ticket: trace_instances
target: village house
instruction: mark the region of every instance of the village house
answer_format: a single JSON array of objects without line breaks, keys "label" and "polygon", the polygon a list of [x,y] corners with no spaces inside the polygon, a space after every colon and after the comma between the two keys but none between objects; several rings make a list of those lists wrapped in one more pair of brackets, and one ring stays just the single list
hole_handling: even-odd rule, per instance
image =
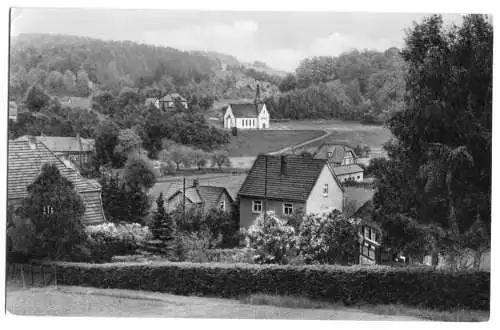
[{"label": "village house", "polygon": [[[186,110],[188,107],[188,101],[181,95],[177,93],[172,93],[163,97],[158,100],[159,105],[159,109],[164,110],[172,109],[176,107],[175,106],[176,102],[180,103]],[[156,102],[155,105],[156,107]]]},{"label": "village house", "polygon": [[183,198],[183,188],[179,189],[170,196],[167,200],[167,209],[170,211],[174,210],[181,206],[185,202],[186,209],[195,207],[204,212],[208,211],[211,209],[219,209],[223,211],[231,212],[233,209],[233,200],[225,187],[209,186],[200,186],[198,180],[193,180],[193,185],[185,189],[185,198]]},{"label": "village house", "polygon": [[364,172],[363,168],[357,164],[357,158],[352,148],[344,145],[326,143],[319,147],[316,153],[314,153],[314,158],[319,159],[327,159],[333,168],[335,173],[341,182],[345,182],[349,180],[360,182],[364,180],[363,176]]},{"label": "village house", "polygon": [[[353,215],[351,218],[358,223],[359,227],[358,236],[359,234],[359,251],[360,255],[359,260],[359,264],[389,264],[397,262],[408,262],[409,260],[403,256],[397,251],[392,250],[384,246],[382,242],[382,236],[383,232],[379,224],[373,220],[372,216],[374,205],[372,200],[369,200],[362,205]],[[412,260],[412,263],[419,264],[432,265],[432,257],[423,253],[421,259]]]},{"label": "village house", "polygon": [[61,97],[56,97],[57,99],[63,107],[68,107],[73,109],[78,108],[89,110],[92,108],[92,98],[91,96],[87,97],[65,96]]},{"label": "village house", "polygon": [[257,87],[256,97],[254,103],[229,104],[224,111],[223,121],[224,123],[224,128],[229,129],[235,127],[239,129],[264,129],[269,128],[270,117],[265,104],[260,98],[260,94],[259,85]]},{"label": "village house", "polygon": [[282,217],[291,215],[296,211],[301,210],[307,214],[328,212],[334,209],[343,211],[344,195],[344,188],[334,173],[329,163],[325,160],[292,155],[281,155],[277,156],[259,155],[250,170],[238,194],[240,202],[240,227],[249,227],[259,215],[266,211],[274,211],[277,216]]},{"label": "village house", "polygon": [[[31,183],[35,181],[40,172],[43,165],[48,163],[56,165],[62,175],[73,183],[75,189],[83,199],[85,207],[85,211],[81,219],[83,225],[92,225],[102,223],[106,221],[102,206],[101,193],[101,187],[98,182],[84,178],[75,170],[68,166],[42,143],[34,138],[23,140],[9,140],[8,145],[8,174],[7,191],[8,205],[13,207],[14,211],[19,207],[23,199],[28,196],[27,188]],[[14,215],[14,223],[21,220]]]},{"label": "village house", "polygon": [[9,120],[17,121],[18,111],[18,107],[15,101],[9,101],[8,116]]},{"label": "village house", "polygon": [[147,98],[145,101],[145,106],[148,107],[151,105],[152,105],[158,109],[160,108],[160,100],[157,98]]},{"label": "village house", "polygon": [[[81,138],[78,133],[76,137],[41,136],[32,137],[41,143],[42,143],[57,156],[63,160],[71,162],[75,167],[81,168],[87,165],[91,162],[92,155],[95,149],[95,141],[92,139]],[[31,137],[27,136],[23,136],[15,140],[28,141]]]}]

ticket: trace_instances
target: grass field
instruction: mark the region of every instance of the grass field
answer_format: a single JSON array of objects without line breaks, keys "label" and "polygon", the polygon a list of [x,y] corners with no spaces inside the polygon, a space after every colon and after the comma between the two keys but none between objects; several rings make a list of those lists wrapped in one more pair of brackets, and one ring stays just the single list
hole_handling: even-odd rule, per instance
[{"label": "grass field", "polygon": [[263,153],[267,153],[275,151],[304,142],[311,139],[319,137],[326,133],[322,130],[318,130],[310,129],[308,130],[270,130],[248,131],[239,130],[237,136],[231,136],[231,140],[228,149],[231,157],[254,156]]},{"label": "grass field", "polygon": [[331,135],[323,141],[316,142],[308,145],[307,147],[317,147],[325,141],[339,143],[345,143],[349,145],[355,146],[358,144],[367,144],[373,151],[377,151],[382,148],[382,145],[392,137],[391,132],[386,128],[382,126],[368,125],[363,125],[357,122],[350,122],[338,120],[303,120],[301,121],[293,121],[277,123],[271,123],[271,127],[274,129],[287,130],[323,130],[331,133]]},{"label": "grass field", "polygon": [[333,308],[283,307],[268,305],[256,305],[232,299],[186,296],[182,296],[165,293],[130,290],[108,289],[100,289],[88,287],[61,286],[63,287],[51,287],[7,290],[6,301],[6,307],[7,311],[16,315],[65,316],[145,317],[196,318],[253,319],[286,319],[378,321],[418,321],[418,318],[405,316],[390,316],[368,313],[352,308],[337,306]]}]

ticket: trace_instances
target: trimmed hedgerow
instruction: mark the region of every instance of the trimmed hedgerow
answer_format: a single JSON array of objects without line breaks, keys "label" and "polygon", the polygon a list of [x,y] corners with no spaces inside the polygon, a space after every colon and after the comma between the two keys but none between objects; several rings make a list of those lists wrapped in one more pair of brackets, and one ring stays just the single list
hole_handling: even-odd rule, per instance
[{"label": "trimmed hedgerow", "polygon": [[489,310],[490,284],[490,272],[453,272],[423,268],[395,268],[380,266],[353,266],[349,267],[322,265],[318,266],[295,266],[232,264],[207,264],[155,262],[150,264],[128,263],[98,264],[70,263],[55,263],[57,268],[58,282],[65,285],[73,285],[166,292],[184,295],[204,295],[226,297],[237,297],[257,293],[303,296],[332,302],[341,301],[347,304],[365,303],[374,304],[402,304],[441,309],[449,309],[458,307]]}]

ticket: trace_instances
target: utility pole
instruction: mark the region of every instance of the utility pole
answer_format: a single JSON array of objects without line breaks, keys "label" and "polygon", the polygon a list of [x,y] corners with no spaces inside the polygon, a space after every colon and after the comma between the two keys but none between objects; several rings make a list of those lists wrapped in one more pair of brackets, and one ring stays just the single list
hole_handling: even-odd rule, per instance
[{"label": "utility pole", "polygon": [[268,157],[269,156],[265,155],[265,171],[264,190],[264,224],[266,223],[267,213],[267,183],[268,165]]},{"label": "utility pole", "polygon": [[186,200],[185,196],[186,188],[186,179],[184,175],[183,178],[183,223],[187,222],[185,220],[185,204]]}]

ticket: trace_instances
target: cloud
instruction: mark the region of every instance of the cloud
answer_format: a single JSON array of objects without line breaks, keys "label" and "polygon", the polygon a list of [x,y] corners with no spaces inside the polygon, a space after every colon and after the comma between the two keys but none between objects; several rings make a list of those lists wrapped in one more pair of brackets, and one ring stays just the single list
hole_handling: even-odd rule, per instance
[{"label": "cloud", "polygon": [[342,53],[356,48],[360,50],[366,49],[383,51],[391,47],[396,47],[401,46],[402,41],[398,42],[387,38],[362,38],[336,32],[326,36],[316,38],[311,44],[308,52],[309,56],[322,56],[320,55],[336,56]]},{"label": "cloud", "polygon": [[259,30],[258,24],[252,21],[244,20],[235,21],[231,24],[216,23],[203,25],[198,25],[172,30],[152,30],[144,32],[144,38],[146,42],[158,45],[169,46],[186,50],[211,50],[225,52],[232,54],[232,50],[237,50],[243,47],[253,44],[255,35]]}]

